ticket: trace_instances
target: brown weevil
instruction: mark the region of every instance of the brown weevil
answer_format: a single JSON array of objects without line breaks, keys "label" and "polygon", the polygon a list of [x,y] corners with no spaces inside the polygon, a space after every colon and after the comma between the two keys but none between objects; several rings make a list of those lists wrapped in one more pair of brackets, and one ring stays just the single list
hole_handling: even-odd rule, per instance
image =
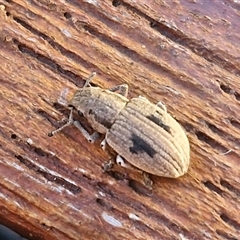
[{"label": "brown weevil", "polygon": [[[143,171],[154,175],[172,178],[176,178],[186,173],[188,169],[190,158],[190,149],[188,139],[183,129],[180,125],[167,111],[165,106],[160,102],[156,104],[151,103],[148,99],[140,96],[129,100],[127,97],[128,91],[128,85],[122,84],[107,90],[99,87],[92,87],[89,82],[95,74],[94,72],[86,82],[83,88],[77,91],[69,103],[68,106],[71,110],[68,122],[64,125],[49,134],[50,137],[71,124],[74,124],[90,142],[94,142],[100,134],[104,134],[105,138],[101,144],[104,149],[106,142],[117,154],[117,163],[126,167],[133,166]],[[90,135],[79,122],[73,120],[73,111],[75,110],[82,114],[96,132]],[[125,160],[132,165],[125,163],[123,159]]]}]

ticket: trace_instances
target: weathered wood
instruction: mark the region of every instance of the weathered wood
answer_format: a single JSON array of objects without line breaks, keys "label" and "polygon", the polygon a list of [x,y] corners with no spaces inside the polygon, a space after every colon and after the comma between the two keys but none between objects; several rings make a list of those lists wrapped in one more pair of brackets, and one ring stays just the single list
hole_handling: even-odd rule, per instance
[{"label": "weathered wood", "polygon": [[[239,4],[235,1],[146,1],[142,0],[136,1],[89,1],[22,1],[18,0],[6,1],[0,0],[0,63],[0,100],[2,109],[0,113],[0,222],[31,239],[239,239],[240,233],[239,213],[240,209],[240,150],[240,113],[239,108],[240,92],[239,85],[240,63]],[[76,89],[84,85],[84,80],[93,70],[98,73],[93,83],[102,87],[108,88],[121,83],[127,83],[130,88],[130,97],[143,95],[154,102],[163,101],[170,112],[187,130],[191,146],[191,164],[188,174],[178,179],[168,179],[152,176],[154,187],[152,193],[141,185],[141,175],[116,167],[112,172],[103,173],[101,168],[103,163],[114,155],[103,152],[97,144],[90,145],[75,128],[70,127],[51,139],[46,134],[61,124],[57,122],[68,115],[68,111],[57,104],[62,90],[69,88],[69,99]]]}]

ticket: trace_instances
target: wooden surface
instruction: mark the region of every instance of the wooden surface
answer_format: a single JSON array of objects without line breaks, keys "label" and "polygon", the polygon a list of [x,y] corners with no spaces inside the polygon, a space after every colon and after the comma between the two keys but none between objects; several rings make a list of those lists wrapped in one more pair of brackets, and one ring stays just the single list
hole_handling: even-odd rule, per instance
[{"label": "wooden surface", "polygon": [[[0,94],[0,224],[4,224],[30,239],[72,239],[181,239],[206,239],[235,240],[240,239],[240,97],[240,13],[240,3],[232,0],[190,1],[126,0],[122,1],[78,0],[68,1],[52,0],[28,1],[14,0],[8,1],[0,0],[0,81],[1,85]],[[168,110],[186,129],[191,145],[191,161],[189,172],[179,179],[169,179],[151,176],[154,183],[153,192],[148,191],[141,183],[141,175],[118,167],[108,173],[102,173],[102,164],[113,156],[112,153],[102,151],[98,144],[90,145],[74,127],[70,127],[52,138],[48,138],[47,133],[61,125],[61,119],[68,117],[68,111],[58,104],[62,91],[68,89],[68,100],[77,88],[82,87],[86,78],[93,70],[98,73],[92,83],[105,88],[109,88],[122,83],[128,83],[130,90],[129,97],[142,95],[154,102],[163,101]]]}]

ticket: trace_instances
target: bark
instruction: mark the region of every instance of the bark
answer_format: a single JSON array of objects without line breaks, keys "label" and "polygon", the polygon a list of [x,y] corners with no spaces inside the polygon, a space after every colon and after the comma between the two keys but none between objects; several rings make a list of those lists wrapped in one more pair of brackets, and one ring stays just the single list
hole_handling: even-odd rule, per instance
[{"label": "bark", "polygon": [[[235,1],[159,1],[155,0],[123,1],[58,1],[26,1],[16,0],[8,1],[0,0],[0,102],[1,106],[0,121],[0,223],[10,227],[29,239],[140,239],[239,239],[240,233],[239,209],[240,205],[240,147],[240,113],[239,109],[240,93],[239,83],[240,65],[240,26],[239,15],[240,5]],[[170,112],[186,130],[191,144],[191,162],[188,174],[178,179],[169,179],[151,176],[154,183],[152,192],[143,186],[141,174],[117,167],[105,174],[102,170],[103,163],[115,155],[111,152],[103,152],[98,143],[90,144],[74,127],[70,127],[50,139],[46,134],[61,125],[61,120],[69,115],[69,111],[58,103],[61,96],[68,89],[67,100],[71,97],[78,88],[82,87],[86,78],[94,71],[98,72],[92,83],[106,89],[122,83],[129,84],[129,98],[143,95],[153,102],[163,101]]]}]

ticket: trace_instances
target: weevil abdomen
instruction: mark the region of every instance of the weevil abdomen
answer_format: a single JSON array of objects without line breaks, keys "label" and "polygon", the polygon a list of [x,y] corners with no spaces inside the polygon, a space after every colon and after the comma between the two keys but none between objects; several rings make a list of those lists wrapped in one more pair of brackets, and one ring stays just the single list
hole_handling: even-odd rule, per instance
[{"label": "weevil abdomen", "polygon": [[137,168],[149,173],[160,176],[176,178],[186,173],[189,165],[190,152],[189,143],[186,135],[180,124],[165,111],[161,108],[145,99],[140,97],[131,99],[122,110],[117,117],[114,123],[106,134],[106,141],[116,152]]}]

